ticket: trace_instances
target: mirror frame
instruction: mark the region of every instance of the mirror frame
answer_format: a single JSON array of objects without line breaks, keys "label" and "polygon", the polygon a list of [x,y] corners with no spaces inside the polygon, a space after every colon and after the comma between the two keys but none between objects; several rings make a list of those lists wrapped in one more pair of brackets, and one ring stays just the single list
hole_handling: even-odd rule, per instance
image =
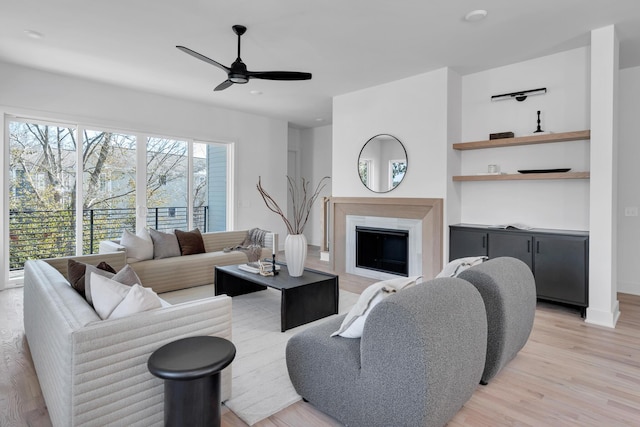
[{"label": "mirror frame", "polygon": [[[395,189],[402,183],[406,176],[408,169],[408,157],[406,149],[403,143],[396,137],[394,135],[382,133],[383,134],[378,134],[368,139],[361,149],[358,156],[357,165],[357,174],[360,181],[368,190],[378,194],[387,193]],[[364,182],[360,173],[360,162],[364,151],[367,146],[370,142],[374,140],[379,137],[387,137],[391,140],[395,140],[401,147],[404,154],[405,161],[406,167],[405,172],[402,178],[396,186],[390,188],[383,191],[378,191],[371,188]]]}]

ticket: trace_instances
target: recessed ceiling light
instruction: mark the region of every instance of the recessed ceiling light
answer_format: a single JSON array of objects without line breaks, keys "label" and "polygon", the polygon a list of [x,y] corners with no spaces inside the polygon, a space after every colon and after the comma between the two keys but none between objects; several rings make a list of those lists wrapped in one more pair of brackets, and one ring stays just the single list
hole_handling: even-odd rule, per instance
[{"label": "recessed ceiling light", "polygon": [[258,96],[263,94],[263,92],[258,90],[251,90],[250,93],[251,95]]},{"label": "recessed ceiling light", "polygon": [[478,10],[474,10],[466,14],[464,19],[468,22],[474,22],[479,21],[485,18],[486,17],[488,12],[485,10],[480,9]]},{"label": "recessed ceiling light", "polygon": [[41,33],[37,31],[31,30],[24,30],[24,33],[29,37],[33,39],[40,39],[44,38],[44,35]]},{"label": "recessed ceiling light", "polygon": [[324,121],[326,119],[322,118],[316,118],[315,121],[320,122]]}]

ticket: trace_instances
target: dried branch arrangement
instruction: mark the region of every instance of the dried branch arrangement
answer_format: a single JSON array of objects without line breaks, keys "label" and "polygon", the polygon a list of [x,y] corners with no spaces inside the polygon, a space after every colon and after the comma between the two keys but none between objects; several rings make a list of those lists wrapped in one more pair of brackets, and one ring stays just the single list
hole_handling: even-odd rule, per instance
[{"label": "dried branch arrangement", "polygon": [[293,217],[290,221],[286,215],[276,202],[262,186],[260,176],[257,184],[257,188],[268,209],[277,214],[282,218],[287,228],[289,234],[302,234],[311,212],[312,207],[319,195],[326,185],[325,180],[331,179],[327,175],[321,179],[312,194],[309,193],[310,182],[303,178],[301,179],[302,183],[301,188],[297,184],[291,177],[287,176],[288,184],[288,191],[292,201],[293,211]]}]

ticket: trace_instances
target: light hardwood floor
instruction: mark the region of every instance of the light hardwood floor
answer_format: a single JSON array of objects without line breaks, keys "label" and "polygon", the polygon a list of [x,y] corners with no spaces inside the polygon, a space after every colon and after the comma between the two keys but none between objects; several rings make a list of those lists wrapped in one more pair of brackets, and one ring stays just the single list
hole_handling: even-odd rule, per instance
[{"label": "light hardwood floor", "polygon": [[[538,303],[533,331],[525,348],[486,386],[479,386],[472,397],[450,422],[451,426],[640,426],[640,296],[618,294],[622,314],[615,330],[586,324],[576,311],[550,304]],[[0,427],[43,426],[51,425],[32,364],[22,325],[22,288],[0,291]],[[340,426],[338,422],[301,401],[256,424],[259,427],[307,427]],[[343,289],[358,293],[375,280],[349,275],[340,275],[340,284]],[[231,427],[247,426],[234,413],[223,407],[223,426]],[[317,251],[310,251],[308,267],[329,271],[328,263],[320,261]]]}]

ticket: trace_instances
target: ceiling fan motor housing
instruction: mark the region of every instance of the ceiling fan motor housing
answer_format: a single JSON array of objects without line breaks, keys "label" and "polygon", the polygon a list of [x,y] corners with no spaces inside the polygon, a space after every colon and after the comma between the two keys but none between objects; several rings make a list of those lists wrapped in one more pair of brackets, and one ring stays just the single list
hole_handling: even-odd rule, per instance
[{"label": "ceiling fan motor housing", "polygon": [[228,74],[228,79],[234,83],[241,84],[247,83],[249,79],[247,73],[247,67],[239,57],[232,65]]}]

